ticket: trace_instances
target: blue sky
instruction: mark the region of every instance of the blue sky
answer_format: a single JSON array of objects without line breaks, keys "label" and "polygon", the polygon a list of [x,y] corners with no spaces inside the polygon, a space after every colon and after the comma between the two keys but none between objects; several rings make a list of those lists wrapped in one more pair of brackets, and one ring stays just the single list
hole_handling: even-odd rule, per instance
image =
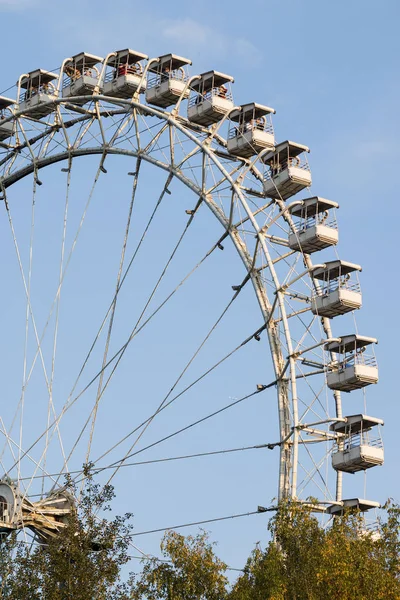
[{"label": "blue sky", "polygon": [[[129,47],[154,56],[170,51],[191,58],[193,62],[192,73],[215,69],[235,76],[234,95],[236,103],[255,100],[275,108],[274,126],[277,140],[292,139],[311,147],[310,162],[313,174],[313,192],[340,203],[340,254],[342,258],[362,265],[363,308],[357,315],[359,332],[379,339],[378,354],[381,382],[371,393],[370,413],[385,420],[386,465],[373,474],[369,495],[381,501],[391,495],[400,501],[400,486],[398,478],[398,424],[400,420],[397,385],[399,327],[397,314],[398,280],[398,219],[396,175],[399,171],[397,152],[400,123],[399,111],[400,83],[398,72],[400,45],[398,30],[400,7],[396,0],[327,3],[316,0],[288,0],[284,3],[270,0],[256,0],[246,3],[204,0],[200,3],[153,1],[151,5],[124,0],[116,0],[113,4],[103,1],[70,0],[67,4],[42,0],[0,0],[3,58],[0,87],[4,91],[14,84],[20,74],[40,67],[52,70],[59,66],[64,58],[81,51],[104,55],[115,49]],[[185,512],[153,514],[146,522],[148,528],[222,515],[249,510],[272,499],[275,482],[269,481],[268,468],[262,471],[262,460],[252,469],[239,457],[236,462],[218,463],[220,477],[234,478],[244,470],[269,482],[266,488],[259,488],[267,497],[248,498],[240,484],[234,498],[215,498],[215,513],[209,506],[205,512],[199,495],[187,495]],[[265,522],[255,516],[240,522],[230,522],[212,528],[213,539],[219,540],[222,557],[235,567],[241,566],[254,543],[265,538]],[[157,468],[154,477],[159,478],[159,503],[168,484],[168,473]],[[211,497],[218,474],[211,476],[211,486],[207,481],[207,471],[217,468],[210,461],[202,473],[202,486],[209,486]],[[235,443],[238,420],[234,418],[226,422],[232,433],[223,439],[227,445]],[[145,551],[156,552],[157,540],[138,539]],[[127,480],[124,491],[134,499],[141,492],[130,488]],[[250,415],[246,439],[252,440]],[[250,414],[257,420],[257,406]],[[257,434],[262,434],[262,426],[257,423]]]}]

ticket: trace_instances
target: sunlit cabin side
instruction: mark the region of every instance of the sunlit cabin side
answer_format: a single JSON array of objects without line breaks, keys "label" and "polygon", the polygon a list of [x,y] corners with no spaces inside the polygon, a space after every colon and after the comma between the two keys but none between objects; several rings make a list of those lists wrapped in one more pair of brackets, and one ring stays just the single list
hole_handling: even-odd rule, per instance
[{"label": "sunlit cabin side", "polygon": [[297,204],[289,209],[290,214],[294,217],[293,229],[289,236],[288,241],[289,247],[293,250],[302,251],[309,254],[337,244],[339,239],[335,210],[339,205],[335,202],[319,197],[311,197],[301,201],[301,204]]},{"label": "sunlit cabin side", "polygon": [[187,85],[188,77],[187,67],[193,63],[190,59],[171,54],[161,55],[154,63],[149,66],[149,74],[146,92],[146,102],[162,108],[166,108],[177,103],[180,97],[189,98],[189,89]]},{"label": "sunlit cabin side", "polygon": [[192,122],[206,127],[221,120],[224,116],[232,110],[234,106],[231,90],[231,84],[235,79],[231,76],[215,71],[210,71],[200,75],[198,79],[193,82],[191,96],[188,107],[188,119]]},{"label": "sunlit cabin side", "polygon": [[262,159],[267,167],[264,176],[264,192],[267,197],[274,198],[281,198],[285,200],[296,194],[305,188],[310,186],[312,182],[311,173],[306,155],[309,151],[309,147],[289,141],[285,141],[277,145],[274,150],[266,154]]},{"label": "sunlit cabin side", "polygon": [[146,88],[146,79],[143,75],[143,68],[142,61],[148,59],[148,55],[129,49],[116,51],[115,56],[110,56],[107,61],[107,69],[104,80],[103,94],[107,96],[127,99],[132,98],[133,94],[139,90],[139,93],[143,93]]},{"label": "sunlit cabin side", "polygon": [[15,105],[15,101],[6,97],[0,96],[0,141],[4,141],[8,139],[13,135],[14,125],[13,121],[7,119],[11,118],[13,114],[11,110],[11,106]]},{"label": "sunlit cabin side", "polygon": [[315,269],[312,273],[313,280],[317,280],[315,287],[315,291],[312,298],[311,309],[314,314],[325,317],[332,318],[360,308],[362,304],[362,295],[357,273],[361,270],[361,266],[340,260],[326,262],[324,267]]},{"label": "sunlit cabin side", "polygon": [[353,474],[359,471],[368,469],[378,465],[382,465],[384,461],[384,452],[381,434],[380,433],[380,426],[384,424],[383,420],[361,414],[344,417],[346,422],[334,422],[329,429],[339,435],[332,454],[332,465],[335,470],[347,472]]},{"label": "sunlit cabin side", "polygon": [[0,483],[0,535],[9,534],[11,530],[15,529],[14,523],[16,516],[20,517],[21,513],[21,499],[18,497],[17,486],[13,483],[11,481],[9,485]]},{"label": "sunlit cabin side", "polygon": [[227,145],[228,153],[246,158],[260,153],[261,151],[274,148],[275,142],[274,132],[271,117],[276,111],[272,108],[252,102],[241,106],[238,110],[232,111],[229,118],[231,123],[229,130]]},{"label": "sunlit cabin side", "polygon": [[40,69],[38,69],[29,73],[21,78],[19,84],[20,88],[19,109],[22,112],[33,118],[39,119],[50,114],[55,110],[55,106],[54,102],[58,96],[58,92],[55,83],[59,75]]},{"label": "sunlit cabin side", "polygon": [[[91,96],[96,88],[99,84],[100,72],[99,64],[104,60],[102,58],[94,55],[82,52],[72,57],[70,61],[67,61],[64,65],[62,98],[70,98],[82,96]],[[88,102],[87,98],[79,101],[73,101],[74,104],[81,106]],[[102,93],[100,87],[98,92]]]},{"label": "sunlit cabin side", "polygon": [[347,392],[367,386],[378,382],[378,369],[375,355],[373,349],[373,344],[377,343],[377,339],[354,334],[339,337],[339,341],[332,341],[325,344],[325,350],[333,354],[336,358],[328,364],[327,384],[330,389]]},{"label": "sunlit cabin side", "polygon": [[380,503],[375,501],[357,498],[350,499],[345,499],[340,502],[335,504],[329,505],[326,512],[332,515],[343,515],[345,511],[358,511],[363,513],[368,511],[372,509],[376,509],[380,508]]}]

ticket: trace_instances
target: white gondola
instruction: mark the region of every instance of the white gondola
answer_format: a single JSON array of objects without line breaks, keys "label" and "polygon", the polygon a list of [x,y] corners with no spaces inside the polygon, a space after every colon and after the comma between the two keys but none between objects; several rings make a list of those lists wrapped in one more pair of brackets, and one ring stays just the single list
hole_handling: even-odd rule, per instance
[{"label": "white gondola", "polygon": [[303,252],[309,254],[337,244],[339,239],[335,210],[338,206],[338,203],[319,197],[312,197],[303,200],[301,204],[297,204],[289,209],[290,214],[295,218],[294,229],[289,236],[288,242],[291,249]]},{"label": "white gondola", "polygon": [[362,304],[362,296],[357,274],[361,270],[361,266],[351,263],[339,260],[326,262],[324,267],[315,269],[312,273],[312,277],[319,282],[311,302],[311,309],[314,314],[325,317],[332,318],[360,308]]},{"label": "white gondola", "polygon": [[[93,94],[94,90],[98,87],[100,94],[101,90],[99,85],[100,71],[97,66],[104,60],[100,57],[82,52],[72,57],[72,59],[64,64],[64,75],[62,94],[62,98],[69,98],[79,96],[89,96]],[[81,107],[89,100],[81,100],[73,102]]]},{"label": "white gondola", "polygon": [[107,71],[104,79],[103,94],[106,96],[129,99],[140,88],[139,92],[142,93],[146,90],[146,79],[143,75],[143,68],[141,61],[148,59],[148,55],[128,49],[117,51],[117,52],[107,60]]},{"label": "white gondola", "polygon": [[309,151],[309,147],[289,141],[285,141],[277,145],[274,150],[265,155],[262,160],[267,166],[264,177],[264,193],[267,197],[274,198],[281,198],[285,200],[289,198],[305,188],[310,186],[312,182],[311,174],[306,155]]},{"label": "white gondola", "polygon": [[351,499],[346,499],[342,500],[340,504],[335,504],[329,505],[327,509],[327,513],[333,515],[341,515],[347,510],[351,510],[363,512],[366,512],[372,509],[380,508],[380,503],[375,501],[357,498],[353,498]]},{"label": "white gondola", "polygon": [[15,101],[6,97],[0,96],[0,142],[9,139],[13,134],[14,125],[13,121],[4,121],[9,118],[12,117],[12,113],[10,107],[14,105]]},{"label": "white gondola", "polygon": [[208,126],[219,121],[228,113],[233,109],[234,105],[230,86],[234,79],[228,75],[214,71],[210,71],[200,75],[199,79],[193,82],[192,87],[192,95],[189,101],[188,110],[188,118],[191,122],[205,126]]},{"label": "white gondola", "polygon": [[336,422],[330,426],[330,430],[340,435],[336,442],[334,450],[332,454],[332,465],[334,469],[352,474],[384,463],[384,452],[382,440],[379,430],[379,426],[383,424],[383,420],[361,414],[355,415],[347,416],[345,422]]},{"label": "white gondola", "polygon": [[241,106],[238,110],[233,111],[230,115],[230,121],[233,123],[229,130],[227,145],[228,153],[247,158],[257,154],[266,149],[273,149],[275,144],[275,140],[273,127],[270,114],[275,114],[276,111],[272,108],[255,103],[250,103]]},{"label": "white gondola", "polygon": [[162,108],[166,108],[177,103],[180,97],[188,98],[190,91],[187,85],[188,77],[187,66],[192,64],[191,60],[186,58],[171,54],[160,56],[157,62],[150,66],[146,92],[146,102]]},{"label": "white gondola", "polygon": [[39,119],[50,114],[55,110],[55,106],[54,102],[58,96],[58,92],[56,88],[55,82],[58,78],[58,75],[41,69],[38,69],[29,73],[20,80],[20,88],[25,91],[20,94],[19,110],[24,113],[29,111],[28,117]]},{"label": "white gondola", "polygon": [[[377,343],[377,339],[353,334],[339,338],[339,341],[332,341],[325,344],[325,350],[336,355],[329,365],[329,370],[327,376],[327,384],[330,389],[347,392],[367,386],[378,382],[378,369],[376,359],[373,350],[373,344]],[[365,351],[368,346],[370,351]]]}]

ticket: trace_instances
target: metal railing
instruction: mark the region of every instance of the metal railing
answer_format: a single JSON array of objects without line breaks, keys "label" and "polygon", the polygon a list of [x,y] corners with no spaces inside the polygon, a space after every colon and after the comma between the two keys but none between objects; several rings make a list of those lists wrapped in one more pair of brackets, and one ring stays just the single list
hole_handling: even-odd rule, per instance
[{"label": "metal railing", "polygon": [[321,213],[316,217],[301,218],[297,219],[294,223],[294,227],[295,231],[303,231],[309,229],[318,225],[322,225],[337,230],[338,226],[336,218],[334,215],[325,216]]},{"label": "metal railing", "polygon": [[82,73],[80,72],[74,76],[69,76],[64,74],[62,89],[66,88],[67,87],[85,77],[88,77],[92,79],[98,80],[100,76],[100,75],[97,70],[92,69],[94,70],[86,70]]},{"label": "metal railing", "polygon": [[162,83],[169,80],[173,80],[185,82],[188,80],[188,75],[181,70],[177,69],[170,72],[159,74],[152,74],[148,81],[148,86],[147,84],[148,89],[158,86]]},{"label": "metal railing", "polygon": [[274,130],[272,124],[267,122],[262,124],[252,123],[250,122],[236,126],[230,127],[228,134],[228,139],[232,139],[243,135],[246,133],[254,131],[260,131],[265,132],[269,134],[274,134]]},{"label": "metal railing", "polygon": [[363,433],[351,434],[345,438],[343,450],[348,451],[351,449],[362,446],[369,446],[377,448],[383,448],[383,443],[382,438],[378,435],[375,437],[370,438],[369,432],[361,432]]},{"label": "metal railing", "polygon": [[268,166],[264,174],[264,180],[270,180],[274,178],[283,172],[291,168],[298,168],[306,171],[310,171],[310,168],[307,159],[305,158],[300,159],[298,156],[294,158],[290,158],[286,161],[278,165],[272,166]]},{"label": "metal railing", "polygon": [[118,79],[119,76],[133,75],[139,78],[143,75],[143,71],[137,68],[131,66],[127,66],[125,70],[122,66],[117,69],[109,70],[106,74],[104,80],[105,83]]},{"label": "metal railing", "polygon": [[379,533],[380,535],[380,528],[378,520],[368,521],[364,521],[364,530],[368,533],[376,534]]},{"label": "metal railing", "polygon": [[214,97],[218,97],[225,100],[233,101],[232,93],[228,90],[225,92],[221,92],[220,88],[214,88],[204,94],[198,93],[192,96],[189,101],[189,108],[196,105],[201,104],[205,101],[210,100]]},{"label": "metal railing", "polygon": [[341,289],[358,293],[361,293],[361,288],[359,282],[349,279],[345,280],[338,278],[340,279],[336,279],[322,282],[320,288],[314,292],[313,297],[317,297],[326,296],[335,291]]},{"label": "metal railing", "polygon": [[77,80],[79,78],[73,78],[66,76],[65,76],[63,80],[62,89],[64,89],[69,86],[70,86],[72,82]]},{"label": "metal railing", "polygon": [[57,97],[59,92],[53,87],[49,86],[45,84],[40,86],[36,89],[28,89],[20,93],[19,99],[19,103],[27,101],[38,95],[42,95]]},{"label": "metal railing", "polygon": [[377,367],[377,363],[375,355],[366,355],[360,352],[355,354],[349,355],[341,361],[336,361],[331,364],[332,370],[338,370],[342,371],[348,368],[356,366],[354,365],[359,365]]}]

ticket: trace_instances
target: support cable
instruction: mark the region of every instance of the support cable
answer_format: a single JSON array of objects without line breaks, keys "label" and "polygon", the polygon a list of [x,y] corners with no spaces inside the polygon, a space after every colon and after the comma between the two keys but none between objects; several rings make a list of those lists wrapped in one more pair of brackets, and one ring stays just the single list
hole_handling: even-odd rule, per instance
[{"label": "support cable", "polygon": [[141,163],[141,158],[138,158],[136,162],[135,176],[133,182],[131,198],[122,249],[116,284],[116,289],[112,305],[106,341],[103,358],[102,368],[102,372],[99,379],[98,386],[94,408],[91,415],[92,420],[88,446],[86,456],[86,463],[88,463],[91,449],[98,407],[102,394],[102,388],[104,373],[104,368],[107,361],[109,348],[114,320],[117,301],[121,282],[121,278],[125,257],[131,222],[132,212],[136,194],[138,179]]},{"label": "support cable", "polygon": [[[197,384],[199,382],[208,375],[230,357],[249,342],[254,339],[256,335],[259,335],[264,328],[264,326],[250,336],[249,336],[231,351],[187,386],[157,411],[159,413],[164,410],[176,400]],[[97,459],[96,458],[96,463],[107,455],[130,437],[146,424],[156,413],[153,414],[137,426]]]},{"label": "support cable", "polygon": [[267,508],[262,508],[262,510],[253,511],[221,517],[188,523],[176,525],[168,527],[151,530],[144,531],[131,534],[133,536],[137,536],[150,534],[155,533],[183,528],[226,520],[239,518],[252,515],[258,514],[262,514],[268,512],[275,511],[276,507],[272,506]]},{"label": "support cable", "polygon": [[19,443],[18,456],[18,465],[17,472],[18,480],[20,477],[21,455],[21,451],[23,440],[23,422],[25,403],[26,380],[27,366],[27,359],[29,336],[29,310],[31,299],[31,283],[32,273],[33,251],[34,230],[35,220],[35,212],[36,196],[37,182],[34,177],[32,195],[31,218],[29,249],[29,266],[28,271],[27,294],[26,304],[25,325],[24,355],[23,360],[23,376],[21,396],[20,411]]},{"label": "support cable", "polygon": [[[82,228],[95,188],[97,182],[101,171],[98,169],[94,182],[83,212],[81,218],[80,222],[75,235],[63,273],[62,282],[63,282],[74,251],[78,240],[78,237]],[[56,305],[57,299],[61,290],[61,285],[59,285],[55,298],[53,302],[45,325],[41,336],[39,340],[36,330],[37,347],[27,379],[26,386],[29,381],[34,369],[38,356],[40,356],[43,365],[44,365],[41,347],[45,333],[49,324],[51,316]],[[18,246],[16,244],[16,240],[8,204],[6,198],[4,186],[1,186],[3,193],[6,207],[16,249],[22,275],[25,287],[26,285],[20,259]],[[21,400],[20,398],[10,429],[10,434],[14,426]],[[58,429],[58,420],[56,419],[51,423],[50,428],[55,425]],[[47,430],[46,429],[40,439],[46,434]],[[3,449],[0,457],[3,455],[4,447]],[[29,452],[31,448],[27,451]],[[32,308],[31,311],[32,316]]]},{"label": "support cable", "polygon": [[[71,248],[65,268],[63,272],[63,280],[64,278],[65,272],[68,266],[77,242],[78,236],[81,230],[98,180],[101,172],[100,166],[99,166],[87,201]],[[43,338],[39,340],[37,330],[32,311],[31,304],[30,307],[31,317],[33,324],[38,347],[35,359],[35,361],[38,353],[40,354],[46,379],[46,383],[49,390],[49,384],[46,372],[41,346],[41,342]],[[59,427],[59,423],[60,419],[55,417],[54,421],[50,425],[50,427],[46,429],[40,437],[40,440],[54,425],[57,430],[59,436],[60,436]],[[47,452],[47,448],[46,446],[38,462],[40,464],[43,460]],[[20,457],[23,458],[25,454],[31,450],[37,442],[38,440]],[[23,498],[25,498],[28,492],[30,486],[29,484]],[[33,474],[34,476],[36,473],[38,468],[37,466]],[[34,362],[33,362],[30,374],[32,373]],[[60,292],[60,286],[57,293],[57,297]],[[7,211],[9,212],[8,204],[6,204]],[[9,218],[11,219],[11,215],[9,213]],[[25,276],[24,281],[25,283]],[[54,411],[54,404],[53,409]]]},{"label": "support cable", "polygon": [[108,467],[116,466],[120,467],[126,460],[143,452],[167,440],[172,438],[213,417],[252,397],[271,387],[277,383],[275,381],[266,386],[262,386],[253,392],[242,397],[200,419],[150,444],[132,453],[126,455],[124,458],[114,462]]},{"label": "support cable", "polygon": [[[273,443],[269,443],[251,446],[205,452],[193,454],[169,457],[144,461],[131,462],[131,463],[124,462],[121,467],[127,467],[138,466],[183,460],[194,458],[206,457],[210,456],[221,455],[243,451],[259,449],[272,449],[277,446],[280,446],[282,442],[277,442]],[[100,472],[115,468],[112,464],[104,467],[93,467],[91,470],[91,474],[96,474]],[[35,476],[35,479],[41,479],[45,477],[58,477],[60,473],[47,474]],[[79,469],[79,470],[68,471],[68,475],[81,475],[83,470]],[[21,481],[31,479],[27,477],[28,478],[21,478]]]},{"label": "support cable", "polygon": [[[207,334],[175,381],[172,387],[159,405],[157,409],[147,422],[129,449],[127,455],[131,453],[133,449],[148,428],[159,413],[178,384],[197,356],[219,324],[240,292],[239,289],[234,295],[217,320]],[[118,471],[119,467],[118,467],[107,482],[109,483]]]},{"label": "support cable", "polygon": [[[47,423],[47,429],[49,428],[51,416],[51,406],[53,403],[53,415],[55,416],[54,412],[53,395],[53,388],[55,368],[56,353],[58,333],[59,317],[61,290],[63,276],[65,248],[67,225],[67,221],[69,205],[69,198],[71,182],[71,162],[70,160],[67,178],[67,186],[64,211],[63,226],[63,231],[61,249],[60,263],[58,289],[59,291],[57,298],[56,305],[55,326],[53,340],[53,345],[52,364],[50,380],[50,394],[48,406]],[[46,436],[45,447],[47,447],[49,442],[49,431],[47,431]],[[63,446],[60,439],[62,454],[65,462],[65,454]],[[43,462],[43,469],[46,470],[46,455]],[[42,481],[42,497],[44,493],[44,478]]]},{"label": "support cable", "polygon": [[[104,368],[99,371],[89,382],[77,396],[71,400],[72,393],[75,389],[79,379],[88,361],[103,328],[113,303],[111,303],[107,313],[87,355],[85,361],[75,382],[72,391],[58,417],[50,424],[50,428],[60,421],[62,417],[89,388],[98,378],[103,370],[112,364],[124,349],[125,345],[121,347],[107,363]],[[150,316],[135,333],[136,336],[150,320],[166,303],[183,284],[201,265],[211,254],[219,244],[215,244],[169,295]],[[45,430],[25,452],[22,458],[43,438],[47,430]],[[121,282],[121,286],[133,261],[133,256]],[[254,334],[239,345],[238,349],[253,338]],[[222,359],[219,364],[225,360],[237,350],[235,349],[227,356]],[[261,327],[257,333],[261,332],[265,327]],[[218,364],[207,371],[211,372]],[[198,379],[195,383],[204,377],[207,373]],[[71,452],[67,459],[67,462],[71,456]]]}]

